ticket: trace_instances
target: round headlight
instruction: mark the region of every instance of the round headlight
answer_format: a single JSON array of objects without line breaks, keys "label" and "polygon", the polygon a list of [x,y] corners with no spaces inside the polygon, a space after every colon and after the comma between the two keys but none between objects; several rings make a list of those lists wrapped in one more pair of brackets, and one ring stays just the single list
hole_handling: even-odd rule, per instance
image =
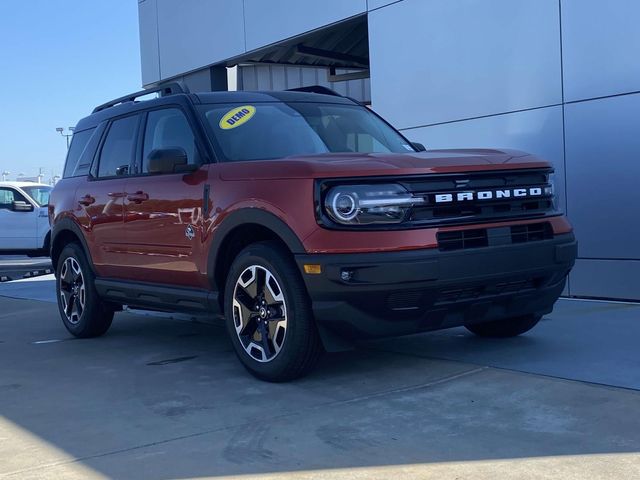
[{"label": "round headlight", "polygon": [[331,187],[327,193],[324,202],[324,210],[333,222],[348,225],[364,225],[402,223],[409,209],[424,202],[424,198],[414,196],[399,184],[376,184],[368,185],[343,185]]},{"label": "round headlight", "polygon": [[358,198],[356,192],[342,192],[338,191],[333,194],[330,200],[332,213],[336,216],[338,220],[346,222],[353,220],[358,214]]}]

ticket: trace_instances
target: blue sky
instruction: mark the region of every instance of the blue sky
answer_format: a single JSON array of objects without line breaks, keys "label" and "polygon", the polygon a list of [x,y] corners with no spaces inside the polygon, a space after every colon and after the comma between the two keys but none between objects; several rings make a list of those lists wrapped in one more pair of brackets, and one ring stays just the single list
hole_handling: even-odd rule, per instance
[{"label": "blue sky", "polygon": [[137,0],[8,0],[2,3],[2,17],[0,21],[0,135],[0,171],[9,170],[11,179],[21,172],[28,176],[36,176],[40,167],[44,167],[47,180],[54,173],[61,174],[66,153],[66,142],[54,128],[73,126],[82,117],[90,113],[94,106],[119,96],[141,89]]}]

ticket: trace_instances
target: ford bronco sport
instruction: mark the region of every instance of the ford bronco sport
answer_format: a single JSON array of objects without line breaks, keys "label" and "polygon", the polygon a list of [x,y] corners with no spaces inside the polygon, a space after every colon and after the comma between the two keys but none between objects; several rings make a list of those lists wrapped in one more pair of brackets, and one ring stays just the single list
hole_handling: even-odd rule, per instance
[{"label": "ford bronco sport", "polygon": [[301,91],[189,93],[177,83],[155,89],[160,98],[137,102],[148,90],[101,105],[77,124],[63,174],[52,194],[48,212],[52,226],[51,257],[56,269],[58,307],[66,329],[78,338],[104,335],[121,306],[168,311],[223,313],[235,351],[245,367],[257,377],[271,381],[286,381],[307,373],[323,351],[343,350],[359,339],[408,334],[463,325],[480,336],[509,337],[528,331],[554,306],[576,257],[576,242],[569,222],[555,207],[550,164],[523,152],[491,150],[430,150],[411,142],[369,109],[350,99],[315,86]]}]

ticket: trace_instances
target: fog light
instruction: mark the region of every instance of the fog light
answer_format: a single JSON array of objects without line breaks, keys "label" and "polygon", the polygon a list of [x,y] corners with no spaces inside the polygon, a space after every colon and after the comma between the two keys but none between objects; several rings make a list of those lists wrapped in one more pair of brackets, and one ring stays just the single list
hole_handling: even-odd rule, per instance
[{"label": "fog light", "polygon": [[352,280],[354,273],[353,271],[347,270],[342,270],[341,273],[341,280],[345,281],[347,282]]}]

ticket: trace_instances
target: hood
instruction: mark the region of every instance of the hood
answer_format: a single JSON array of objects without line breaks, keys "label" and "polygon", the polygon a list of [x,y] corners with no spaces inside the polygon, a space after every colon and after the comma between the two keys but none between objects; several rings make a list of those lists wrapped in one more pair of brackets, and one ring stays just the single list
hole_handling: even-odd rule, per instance
[{"label": "hood", "polygon": [[310,178],[328,178],[358,176],[385,176],[467,172],[530,168],[543,168],[550,167],[549,163],[526,153],[514,150],[470,149],[453,149],[449,150],[434,150],[405,154],[368,154],[362,153],[344,154],[340,153],[289,157],[283,159],[221,163],[217,165],[221,178],[227,180],[244,180]]}]

